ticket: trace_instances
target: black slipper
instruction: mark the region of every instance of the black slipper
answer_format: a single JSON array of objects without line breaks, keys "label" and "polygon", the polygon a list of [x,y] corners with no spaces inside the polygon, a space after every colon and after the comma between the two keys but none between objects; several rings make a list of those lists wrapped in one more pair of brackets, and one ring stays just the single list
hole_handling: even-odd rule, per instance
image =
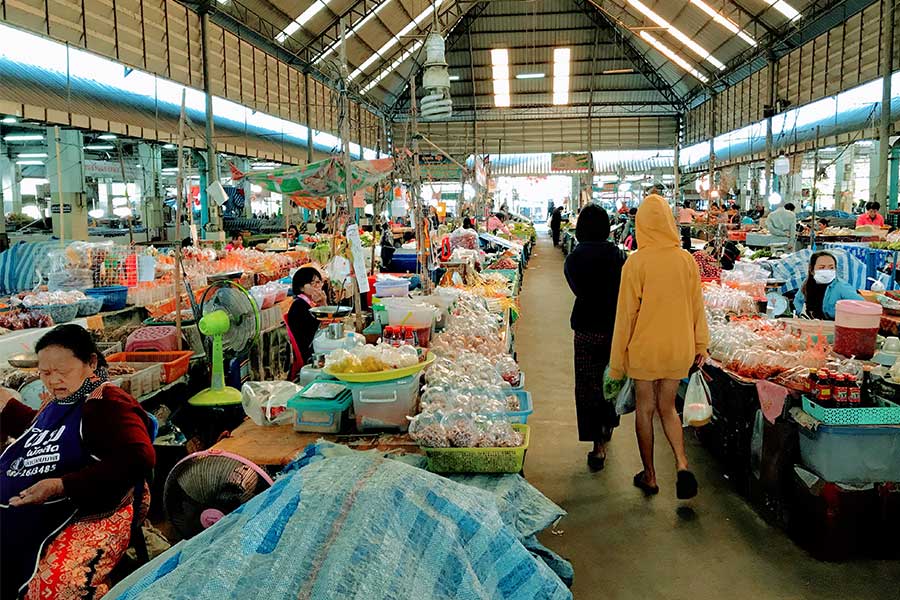
[{"label": "black slipper", "polygon": [[603,469],[605,465],[605,456],[601,456],[591,452],[587,456],[587,463],[590,469],[594,471],[599,471]]},{"label": "black slipper", "polygon": [[644,492],[645,495],[649,496],[658,494],[659,490],[659,486],[651,486],[646,483],[644,476],[645,472],[641,470],[641,472],[635,475],[633,479],[633,484]]},{"label": "black slipper", "polygon": [[696,479],[692,472],[688,470],[682,470],[677,473],[676,495],[678,499],[685,500],[690,499],[696,496],[698,492],[698,484]]}]

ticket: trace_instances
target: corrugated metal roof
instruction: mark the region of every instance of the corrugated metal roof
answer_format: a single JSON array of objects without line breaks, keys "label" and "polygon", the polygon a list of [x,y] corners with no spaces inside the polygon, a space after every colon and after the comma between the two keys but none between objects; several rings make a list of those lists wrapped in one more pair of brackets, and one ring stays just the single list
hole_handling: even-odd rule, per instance
[{"label": "corrugated metal roof", "polygon": [[[646,151],[598,151],[592,153],[596,174],[616,174],[620,175],[645,174],[674,169],[673,150],[661,149]],[[524,154],[490,154],[491,174],[495,176],[528,176],[573,173],[576,171],[551,171],[551,153],[526,153]],[[466,163],[471,167],[472,161],[471,157]]]}]

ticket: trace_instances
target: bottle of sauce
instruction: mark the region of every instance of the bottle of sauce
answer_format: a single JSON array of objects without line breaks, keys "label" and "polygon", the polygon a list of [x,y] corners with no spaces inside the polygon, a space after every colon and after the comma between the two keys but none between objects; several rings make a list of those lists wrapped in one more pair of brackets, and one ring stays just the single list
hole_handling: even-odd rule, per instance
[{"label": "bottle of sauce", "polygon": [[838,373],[833,378],[834,385],[833,388],[834,403],[837,408],[849,408],[849,399],[848,376]]},{"label": "bottle of sauce", "polygon": [[848,381],[848,405],[852,408],[857,408],[861,407],[861,389],[858,381],[851,375],[847,375]]},{"label": "bottle of sauce", "polygon": [[404,344],[409,346],[416,347],[416,335],[413,327],[405,327],[404,340]]},{"label": "bottle of sauce", "polygon": [[822,369],[817,372],[818,378],[815,396],[817,404],[824,408],[834,408],[831,379],[830,373],[826,369]]},{"label": "bottle of sauce", "polygon": [[810,398],[816,399],[817,393],[818,378],[817,369],[813,368],[810,371],[806,384],[806,389]]}]

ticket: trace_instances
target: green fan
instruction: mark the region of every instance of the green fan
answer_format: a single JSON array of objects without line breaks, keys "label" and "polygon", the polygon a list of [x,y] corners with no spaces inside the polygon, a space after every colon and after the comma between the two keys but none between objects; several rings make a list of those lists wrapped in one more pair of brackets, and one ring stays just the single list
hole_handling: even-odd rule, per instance
[{"label": "green fan", "polygon": [[256,303],[246,289],[231,280],[216,281],[205,292],[201,300],[201,317],[198,325],[200,332],[212,339],[212,370],[210,387],[194,395],[189,401],[190,405],[210,407],[236,405],[241,404],[241,393],[238,389],[225,385],[224,355],[226,351],[237,356],[248,350],[258,337],[260,329],[260,314]]}]

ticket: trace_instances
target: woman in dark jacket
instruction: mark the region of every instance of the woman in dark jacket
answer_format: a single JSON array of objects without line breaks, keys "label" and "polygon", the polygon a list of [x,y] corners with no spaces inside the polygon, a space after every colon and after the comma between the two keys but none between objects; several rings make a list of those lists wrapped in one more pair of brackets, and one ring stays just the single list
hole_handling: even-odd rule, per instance
[{"label": "woman in dark jacket", "polygon": [[560,206],[555,208],[550,218],[550,228],[554,245],[555,246],[559,246],[563,207]]},{"label": "woman in dark jacket", "polygon": [[606,455],[606,445],[610,441],[613,430],[619,423],[613,404],[605,400],[603,394],[603,373],[609,361],[621,272],[626,257],[622,251],[609,241],[610,224],[608,214],[597,205],[591,204],[582,209],[577,222],[576,233],[578,244],[565,260],[565,274],[569,285],[576,298],[571,317],[571,326],[574,331],[575,388],[579,441],[593,442],[593,449],[588,455],[588,466],[598,470],[603,468]]}]

